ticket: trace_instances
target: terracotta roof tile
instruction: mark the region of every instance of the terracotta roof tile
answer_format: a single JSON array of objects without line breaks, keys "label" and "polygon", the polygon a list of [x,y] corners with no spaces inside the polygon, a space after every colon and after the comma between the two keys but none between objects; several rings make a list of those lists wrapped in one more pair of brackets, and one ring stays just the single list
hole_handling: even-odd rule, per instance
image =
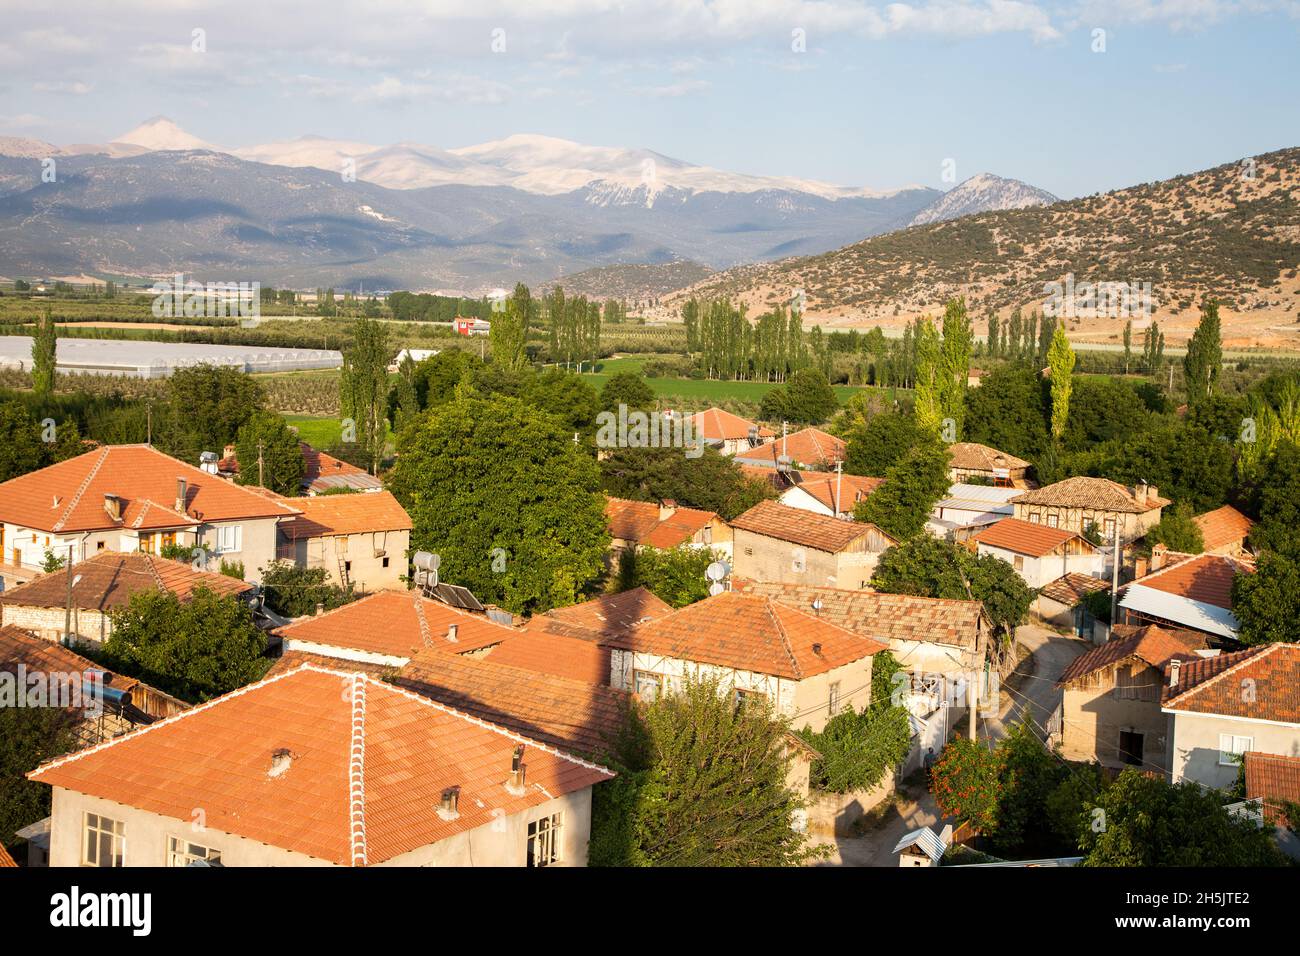
[{"label": "terracotta roof tile", "polygon": [[641,622],[660,618],[672,613],[673,608],[644,587],[636,588],[613,594],[606,594],[579,604],[553,609],[529,619],[524,626],[527,631],[573,637],[595,642],[621,633]]},{"label": "terracotta roof tile", "polygon": [[868,657],[887,648],[883,643],[859,635],[806,612],[757,595],[726,591],[678,610],[663,618],[642,624],[609,642],[612,647],[799,680]]},{"label": "terracotta roof tile", "polygon": [[[295,514],[294,509],[251,492],[235,484],[166,455],[146,445],[112,445],[92,451],[0,484],[0,520],[29,528],[58,533],[102,530],[128,527],[145,530],[192,525],[196,520],[209,522]],[[105,510],[105,495],[115,495],[123,500],[123,521],[114,521]],[[175,502],[178,477],[187,481],[186,516],[170,510]]]},{"label": "terracotta roof tile", "polygon": [[412,520],[391,492],[381,492],[288,498],[282,500],[302,512],[301,516],[280,524],[286,537],[292,540],[325,536],[412,529]]},{"label": "terracotta roof tile", "polygon": [[3,845],[0,845],[0,868],[17,867],[17,864],[12,857],[4,847]]},{"label": "terracotta roof tile", "polygon": [[1017,457],[983,444],[966,442],[959,442],[948,446],[951,467],[964,470],[972,470],[993,472],[997,469],[1022,470],[1030,467],[1030,463]]},{"label": "terracotta roof tile", "polygon": [[1087,594],[1109,591],[1111,586],[1107,581],[1075,572],[1070,572],[1044,586],[1040,591],[1040,595],[1070,607],[1077,605]]},{"label": "terracotta roof tile", "polygon": [[1027,492],[1011,499],[1014,504],[1037,504],[1047,506],[1086,508],[1119,513],[1140,513],[1168,505],[1170,500],[1150,496],[1145,504],[1139,504],[1131,489],[1108,479],[1082,476],[1076,476]]},{"label": "terracotta roof tile", "polygon": [[[1042,557],[1052,553],[1072,539],[1082,537],[1076,532],[1012,518],[1003,518],[972,535],[972,540],[995,547],[1034,557]],[[1094,547],[1084,541],[1088,548]]]},{"label": "terracotta roof tile", "polygon": [[1231,591],[1233,582],[1237,574],[1254,572],[1254,565],[1228,556],[1203,554],[1170,565],[1136,580],[1132,583],[1226,609],[1232,609]]},{"label": "terracotta roof tile", "polygon": [[608,647],[581,638],[548,632],[540,628],[526,630],[492,647],[487,657],[495,663],[591,683],[606,684],[610,682],[611,655]]},{"label": "terracotta roof tile", "polygon": [[642,502],[616,498],[606,498],[606,512],[613,538],[666,550],[688,542],[703,528],[719,518],[716,513],[688,508],[676,508],[664,516],[660,506],[652,502]]},{"label": "terracotta roof tile", "polygon": [[469,714],[569,752],[600,758],[604,757],[625,725],[631,695],[610,687],[605,684],[499,663],[500,646],[484,658],[457,657],[428,651],[420,653],[393,678],[395,683]]},{"label": "terracotta roof tile", "polygon": [[332,657],[327,655],[297,650],[287,650],[282,652],[263,677],[268,678],[297,669],[303,664],[313,664],[327,669],[355,671],[382,679],[394,676],[399,670],[398,666],[391,664],[383,664]]},{"label": "terracotta roof tile", "polygon": [[1201,529],[1204,550],[1208,552],[1217,550],[1243,541],[1249,534],[1254,524],[1252,520],[1230,505],[1225,505],[1217,509],[1197,516],[1193,519]]},{"label": "terracotta roof tile", "polygon": [[[218,573],[196,570],[189,564],[137,552],[126,553],[105,551],[96,554],[73,566],[72,606],[79,609],[103,611],[127,605],[134,594],[147,590],[164,589],[174,593],[183,600],[188,600],[197,588],[203,587],[221,595],[232,596],[252,591],[255,585]],[[65,608],[68,598],[67,571],[60,570],[0,592],[0,605]]]},{"label": "terracotta roof tile", "polygon": [[827,508],[834,510],[837,500],[839,505],[838,511],[842,513],[852,512],[854,505],[867,497],[884,483],[882,478],[844,474],[838,475],[816,472],[797,472],[792,475],[793,485],[810,495]]},{"label": "terracotta roof tile", "polygon": [[775,501],[768,500],[761,502],[734,519],[730,524],[735,528],[832,553],[839,552],[873,531],[891,540],[887,534],[872,524],[845,520],[783,505]]},{"label": "terracotta roof tile", "polygon": [[1262,798],[1265,817],[1271,824],[1292,827],[1300,825],[1300,821],[1288,821],[1285,811],[1285,803],[1300,803],[1300,757],[1251,751],[1243,755],[1247,799]]},{"label": "terracotta roof tile", "polygon": [[775,466],[782,455],[788,456],[794,465],[801,467],[827,470],[832,469],[837,461],[844,461],[846,443],[841,439],[815,427],[809,427],[775,439],[768,443],[739,453],[734,458],[744,463]]},{"label": "terracotta roof tile", "polygon": [[[195,805],[204,807],[208,827],[344,866],[375,864],[490,823],[499,812],[511,815],[612,777],[609,771],[425,697],[359,673],[308,666],[253,684],[174,717],[73,755],[50,761],[29,774],[29,778],[187,822]],[[505,787],[515,746],[524,743],[528,789],[517,797]],[[459,817],[446,821],[436,813],[443,790],[459,786]],[[288,750],[289,768],[275,778],[269,774],[274,753]]]},{"label": "terracotta roof tile", "polygon": [[[818,616],[825,621],[880,642],[930,642],[966,648],[976,646],[983,621],[983,606],[977,601],[940,599],[866,590],[854,590],[765,582],[746,582],[743,587],[744,592],[763,596]],[[815,613],[812,607],[814,600],[821,602],[821,607]]]},{"label": "terracotta roof tile", "polygon": [[695,432],[711,443],[729,440],[742,440],[748,438],[751,428],[758,428],[759,437],[770,438],[774,434],[771,429],[759,426],[755,423],[719,408],[713,407],[691,415],[689,419]]},{"label": "terracotta roof tile", "polygon": [[1167,709],[1295,723],[1300,723],[1300,644],[1269,644],[1240,651],[1192,661],[1180,665],[1177,687],[1164,686],[1161,705]]},{"label": "terracotta roof tile", "polygon": [[1187,660],[1196,659],[1195,651],[1206,646],[1204,638],[1189,637],[1186,632],[1174,633],[1152,624],[1139,629],[1127,637],[1115,638],[1089,651],[1072,661],[1063,671],[1056,686],[1063,686],[1102,669],[1131,658],[1135,658],[1161,670],[1167,662],[1176,657]]},{"label": "terracotta roof tile", "polygon": [[[380,591],[320,615],[300,619],[278,630],[286,649],[304,650],[327,655],[372,655],[405,662],[423,649],[431,648],[458,655],[491,646],[517,633],[515,629],[493,622],[483,615],[460,610],[440,602],[418,596],[417,592]],[[455,639],[450,638],[453,624],[456,628]]]}]

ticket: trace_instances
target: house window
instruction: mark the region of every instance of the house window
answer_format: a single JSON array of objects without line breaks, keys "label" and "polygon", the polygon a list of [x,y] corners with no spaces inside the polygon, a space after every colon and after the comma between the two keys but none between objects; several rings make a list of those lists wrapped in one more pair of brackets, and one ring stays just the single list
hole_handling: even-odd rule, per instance
[{"label": "house window", "polygon": [[1031,512],[1029,515],[1029,522],[1036,524],[1041,524],[1041,515],[1037,512]]},{"label": "house window", "polygon": [[93,867],[122,867],[124,854],[124,823],[92,813],[85,813],[82,865]]},{"label": "house window", "polygon": [[634,670],[633,688],[637,696],[646,701],[653,701],[666,690],[666,677],[658,673],[639,670]]},{"label": "house window", "polygon": [[560,839],[562,824],[562,814],[558,813],[533,822],[528,825],[527,847],[527,867],[550,866],[560,861]]},{"label": "house window", "polygon": [[151,533],[149,534],[141,534],[139,537],[139,552],[150,554],[155,554],[157,549],[156,536]]},{"label": "house window", "polygon": [[1059,525],[1059,516],[1055,513],[1049,513],[1047,516],[1047,526],[1051,528],[1057,528]]},{"label": "house window", "polygon": [[1016,555],[1013,560],[1014,569],[1018,572],[1023,572],[1024,568],[1024,556]]},{"label": "house window", "polygon": [[712,542],[712,525],[706,525],[702,530],[702,543],[709,546]]},{"label": "house window", "polygon": [[242,526],[224,526],[214,529],[216,533],[216,553],[237,552],[241,550],[242,540]]},{"label": "house window", "polygon": [[1126,731],[1122,730],[1119,734],[1119,758],[1124,764],[1136,766],[1143,764],[1144,740],[1144,735],[1133,731]]},{"label": "house window", "polygon": [[747,556],[752,556],[753,552],[752,548],[744,548],[744,554]]},{"label": "house window", "polygon": [[103,551],[105,547],[105,542],[102,540],[96,542],[96,552]]},{"label": "house window", "polygon": [[1106,540],[1110,541],[1113,540],[1115,529],[1115,519],[1105,519],[1104,523]]},{"label": "house window", "polygon": [[828,713],[833,716],[839,711],[841,686],[839,682],[834,682],[829,685],[828,698]]},{"label": "house window", "polygon": [[382,560],[382,567],[386,569],[389,567],[389,558],[385,556]]},{"label": "house window", "polygon": [[193,843],[174,837],[169,837],[168,844],[168,859],[167,866],[172,867],[185,867],[197,862],[205,862],[211,865],[220,863],[221,855],[220,850]]},{"label": "house window", "polygon": [[1242,755],[1253,748],[1253,738],[1228,734],[1221,734],[1219,746],[1220,753],[1218,762],[1220,766],[1234,766],[1240,763]]},{"label": "house window", "polygon": [[733,688],[733,702],[737,708],[741,707],[750,702],[759,700],[765,696],[762,692],[738,688]]}]

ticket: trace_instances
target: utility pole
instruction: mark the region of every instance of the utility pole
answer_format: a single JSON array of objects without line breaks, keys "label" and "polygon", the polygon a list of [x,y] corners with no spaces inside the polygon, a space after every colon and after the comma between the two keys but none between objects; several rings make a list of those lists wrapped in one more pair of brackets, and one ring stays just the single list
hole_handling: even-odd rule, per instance
[{"label": "utility pole", "polygon": [[71,646],[72,591],[73,587],[72,569],[73,561],[73,545],[69,544],[66,562],[66,593],[67,597],[65,619],[64,646]]},{"label": "utility pole", "polygon": [[835,466],[836,474],[836,483],[834,501],[834,516],[839,517],[841,509],[840,506],[841,498],[842,476],[842,461],[837,461]]},{"label": "utility pole", "polygon": [[1118,594],[1120,575],[1120,562],[1121,558],[1120,545],[1120,520],[1117,514],[1114,525],[1113,548],[1114,552],[1113,559],[1112,578],[1111,621],[1112,628],[1117,621],[1118,603]]},{"label": "utility pole", "polygon": [[264,442],[260,439],[258,442],[258,461],[259,483],[259,487],[265,487],[264,478],[264,458],[263,456]]},{"label": "utility pole", "polygon": [[146,445],[152,445],[152,429],[151,424],[152,402],[146,404],[147,418],[147,438]]}]

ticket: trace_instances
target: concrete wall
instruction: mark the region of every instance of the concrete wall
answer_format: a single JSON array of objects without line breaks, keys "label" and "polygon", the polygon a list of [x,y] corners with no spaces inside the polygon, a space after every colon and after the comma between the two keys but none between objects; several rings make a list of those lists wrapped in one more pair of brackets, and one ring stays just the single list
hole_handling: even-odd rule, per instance
[{"label": "concrete wall", "polygon": [[734,529],[734,573],[737,577],[763,582],[774,582],[836,587],[853,590],[867,586],[886,544],[883,540],[871,541],[876,535],[866,536],[842,552],[832,553],[794,544],[740,529]]},{"label": "concrete wall", "polygon": [[[230,522],[219,522],[205,523],[200,529],[200,544],[210,552],[208,570],[214,571],[218,569],[222,560],[229,562],[242,562],[244,566],[244,580],[254,583],[260,582],[262,570],[276,559],[278,530],[276,517]],[[242,527],[240,546],[238,550],[218,552],[219,528],[237,525]]]},{"label": "concrete wall", "polygon": [[1300,724],[1287,724],[1186,712],[1174,712],[1172,721],[1171,766],[1173,783],[1186,778],[1210,787],[1223,788],[1232,786],[1239,776],[1237,763],[1226,765],[1220,764],[1220,735],[1227,734],[1251,738],[1250,750],[1285,756],[1300,757]]},{"label": "concrete wall", "polygon": [[1019,554],[1010,550],[979,542],[978,554],[995,556],[1015,567],[1017,558],[1021,558],[1021,567],[1016,569],[1029,587],[1040,588],[1069,573],[1077,573],[1092,577],[1102,578],[1104,573],[1104,555],[1094,549],[1071,554],[1068,547],[1043,557],[1035,557]]},{"label": "concrete wall", "polygon": [[[1063,688],[1062,753],[1066,759],[1098,762],[1107,767],[1120,768],[1130,766],[1119,755],[1119,736],[1122,730],[1143,734],[1142,769],[1169,772],[1169,717],[1160,710],[1159,700],[1161,673],[1154,668],[1144,666],[1133,674],[1133,682],[1151,687],[1138,690],[1116,690],[1115,667],[1106,668]],[[1140,694],[1137,698],[1120,694]]]},{"label": "concrete wall", "polygon": [[1093,521],[1109,544],[1111,533],[1106,531],[1106,520],[1118,521],[1122,544],[1127,544],[1143,536],[1154,524],[1158,523],[1162,509],[1157,508],[1141,513],[1111,512],[1090,508],[1062,507],[1014,503],[1014,517],[1026,521],[1033,521],[1032,515],[1038,515],[1038,523],[1049,525],[1048,515],[1057,516],[1058,527],[1082,533],[1085,521]]},{"label": "concrete wall", "polygon": [[[50,608],[14,605],[0,605],[0,624],[11,625],[26,629],[45,639],[58,642],[63,638],[66,622],[66,610],[62,608]],[[111,618],[102,612],[87,610],[74,610],[72,632],[77,640],[94,645],[100,644],[112,634]]]},{"label": "concrete wall", "polygon": [[[50,840],[50,866],[80,866],[85,812],[101,814],[124,824],[125,846],[124,865],[146,867],[167,866],[169,837],[176,837],[221,851],[222,866],[331,866],[336,864],[207,827],[198,832],[190,823],[61,788],[54,788]],[[561,859],[557,866],[586,866],[591,817],[591,788],[589,787],[435,843],[398,856],[381,864],[388,866],[525,866],[528,823],[557,812],[563,813]]]},{"label": "concrete wall", "polygon": [[300,568],[325,568],[332,583],[339,584],[340,556],[348,563],[347,574],[350,581],[361,591],[405,589],[401,577],[407,574],[407,555],[410,545],[410,531],[379,531],[301,539],[281,546],[279,553],[282,558],[288,558]]}]

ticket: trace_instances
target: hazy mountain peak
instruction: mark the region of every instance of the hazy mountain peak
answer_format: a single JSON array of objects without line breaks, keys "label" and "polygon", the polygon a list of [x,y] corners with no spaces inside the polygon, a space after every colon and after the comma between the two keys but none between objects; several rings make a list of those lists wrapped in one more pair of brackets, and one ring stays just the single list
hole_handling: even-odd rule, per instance
[{"label": "hazy mountain peak", "polygon": [[971,177],[959,184],[916,215],[908,225],[914,226],[949,220],[976,213],[1051,204],[1059,200],[1052,194],[1017,180],[1005,178],[986,172]]},{"label": "hazy mountain peak", "polygon": [[133,129],[117,137],[113,141],[156,151],[169,150],[217,150],[217,147],[186,132],[168,117],[159,115],[151,118]]}]

